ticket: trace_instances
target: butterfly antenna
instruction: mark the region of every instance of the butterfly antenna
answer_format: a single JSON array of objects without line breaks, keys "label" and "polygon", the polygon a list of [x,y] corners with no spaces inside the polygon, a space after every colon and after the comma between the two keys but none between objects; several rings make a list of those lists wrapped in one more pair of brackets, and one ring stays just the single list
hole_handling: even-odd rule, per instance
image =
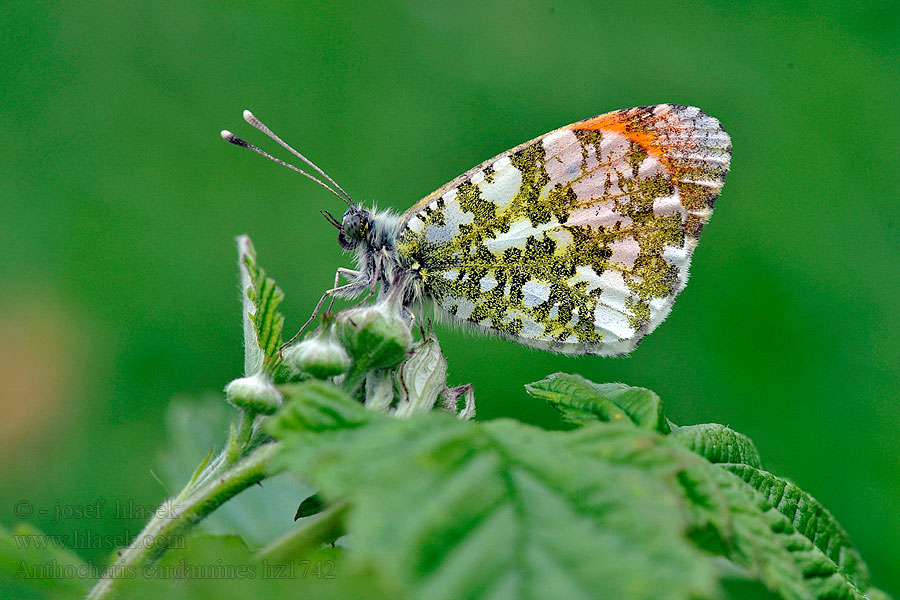
[{"label": "butterfly antenna", "polygon": [[330,192],[352,207],[352,201],[348,201],[346,197],[342,195],[326,184],[314,176],[293,165],[273,156],[252,144],[235,135],[227,130],[221,130],[221,137],[226,141],[235,145],[249,149],[269,159],[294,171],[310,179]]},{"label": "butterfly antenna", "polygon": [[342,193],[351,206],[353,201],[349,194],[338,184],[323,170],[314,163],[285,142],[260,121],[248,110],[243,110],[243,117],[245,121],[268,136],[316,171]]}]

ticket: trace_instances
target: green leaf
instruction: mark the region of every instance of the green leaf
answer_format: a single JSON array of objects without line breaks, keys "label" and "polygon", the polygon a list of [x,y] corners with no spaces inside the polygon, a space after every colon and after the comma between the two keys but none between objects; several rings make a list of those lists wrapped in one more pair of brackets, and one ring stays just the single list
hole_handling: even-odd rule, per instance
[{"label": "green leaf", "polygon": [[863,594],[847,575],[841,572],[834,563],[806,537],[793,527],[790,520],[769,503],[765,496],[724,468],[714,467],[711,472],[718,482],[721,491],[728,499],[731,508],[733,539],[729,558],[746,568],[750,576],[758,579],[786,599],[822,599],[835,600],[864,598]]},{"label": "green leaf", "polygon": [[562,373],[555,373],[540,381],[526,385],[526,390],[530,395],[544,400],[560,413],[563,419],[571,423],[582,424],[598,421],[614,423],[619,422],[630,422],[640,427],[668,433],[669,427],[664,417],[662,403],[659,397],[650,390],[618,383],[597,384],[578,375]]},{"label": "green leaf", "polygon": [[592,456],[611,463],[640,469],[666,485],[670,494],[679,501],[683,516],[686,521],[685,533],[699,546],[712,553],[725,555],[731,539],[730,507],[712,474],[709,462],[689,451],[673,441],[654,432],[624,424],[614,425],[596,424],[578,429],[569,433]]},{"label": "green leaf", "polygon": [[829,561],[858,588],[865,590],[870,584],[868,570],[857,550],[853,547],[849,537],[833,517],[818,501],[795,485],[766,471],[744,464],[728,464],[723,466],[756,491],[758,495],[754,497],[759,506],[765,509],[772,507],[782,514],[796,531],[804,536],[820,550]]},{"label": "green leaf", "polygon": [[4,598],[43,598],[52,599],[83,598],[93,582],[101,573],[101,569],[91,567],[67,546],[71,543],[66,537],[46,535],[29,524],[22,523],[14,527],[12,532],[0,526],[0,589]]},{"label": "green leaf", "polygon": [[718,424],[698,424],[700,425],[677,427],[672,430],[670,437],[713,463],[735,463],[744,464],[757,468],[761,467],[760,457],[752,441],[745,436],[725,426]]},{"label": "green leaf", "polygon": [[312,516],[321,512],[325,508],[325,504],[317,495],[313,494],[302,501],[298,507],[294,518],[295,520],[306,517]]},{"label": "green leaf", "polygon": [[713,564],[683,534],[689,527],[681,496],[641,466],[641,457],[606,460],[596,454],[596,438],[614,430],[618,439],[631,439],[630,453],[643,454],[638,440],[653,436],[687,462],[703,460],[664,438],[636,428],[596,426],[569,432],[547,432],[510,421],[476,424],[433,412],[402,421],[379,417],[363,427],[327,431],[314,435],[293,435],[283,427],[281,463],[316,485],[326,502],[349,501],[347,527],[355,539],[348,558],[358,572],[379,572],[398,595],[417,599],[470,598],[702,598],[716,595]]},{"label": "green leaf", "polygon": [[676,429],[667,437],[656,432],[666,422],[653,393],[620,385],[599,386],[576,376],[558,375],[530,386],[530,392],[546,399],[588,425],[569,432],[549,432],[506,421],[472,424],[433,412],[402,421],[371,413],[328,383],[312,382],[285,387],[291,400],[276,417],[270,432],[283,441],[277,461],[315,486],[326,505],[346,506],[346,518],[333,514],[321,523],[308,523],[272,544],[269,551],[282,558],[305,552],[323,540],[321,531],[352,531],[353,545],[347,556],[348,573],[377,575],[395,597],[432,599],[470,597],[523,598],[604,596],[620,598],[702,598],[716,594],[715,580],[720,577],[730,589],[745,589],[759,595],[754,580],[786,599],[886,599],[884,593],[869,587],[867,570],[843,530],[815,500],[791,484],[759,469],[759,457],[749,439],[723,426],[710,424]]},{"label": "green leaf", "polygon": [[272,374],[277,370],[279,361],[277,352],[282,343],[281,337],[284,318],[277,310],[284,298],[283,292],[276,284],[258,265],[256,252],[248,236],[239,236],[237,240],[243,305],[243,317],[245,360],[245,377],[264,372]]},{"label": "green leaf", "polygon": [[314,432],[359,427],[379,416],[350,398],[344,391],[328,383],[316,379],[303,382],[281,386],[280,390],[286,398],[285,404],[279,412],[267,420],[264,427],[267,432],[276,437],[299,431]]},{"label": "green leaf", "polygon": [[[863,590],[874,597],[882,597],[884,593],[869,587],[867,569],[846,535],[830,514],[814,499],[792,484],[759,469],[760,459],[754,446],[748,438],[722,425],[707,424],[689,427],[674,427],[667,439],[682,445],[706,459],[703,464],[687,461],[676,472],[678,481],[683,484],[685,507],[692,516],[690,535],[703,548],[729,558],[746,569],[748,574],[785,598],[862,598]],[[612,408],[591,406],[590,393],[598,388],[607,388],[575,376],[557,375],[531,386],[540,386],[539,395],[575,414],[576,421],[584,415],[599,414],[601,420],[625,421]],[[609,432],[603,436],[593,435],[596,453],[610,460],[636,461],[662,478],[674,467],[671,449],[661,446],[652,437],[638,442],[639,452],[627,439],[616,440]],[[708,519],[706,528],[702,527],[703,519]],[[662,452],[651,451],[657,445]]]}]

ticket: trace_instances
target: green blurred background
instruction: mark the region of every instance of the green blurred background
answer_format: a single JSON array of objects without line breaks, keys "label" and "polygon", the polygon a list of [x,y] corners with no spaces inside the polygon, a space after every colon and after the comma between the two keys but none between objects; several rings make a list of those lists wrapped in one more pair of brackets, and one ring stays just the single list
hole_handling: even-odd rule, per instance
[{"label": "green blurred background", "polygon": [[[653,388],[676,423],[722,422],[752,437],[770,470],[793,479],[835,513],[872,568],[875,584],[900,595],[900,402],[900,250],[900,126],[900,5],[896,2],[548,2],[361,3],[307,2],[125,3],[104,0],[0,4],[0,249],[0,524],[15,523],[14,502],[26,498],[36,509],[30,521],[50,533],[65,533],[75,521],[54,522],[53,504],[88,505],[102,498],[152,506],[167,494],[150,472],[165,444],[163,415],[170,398],[218,391],[243,368],[234,235],[250,234],[263,265],[285,290],[288,330],[300,325],[339,265],[351,266],[318,209],[343,210],[337,200],[304,178],[222,142],[217,132],[226,127],[269,149],[274,146],[240,120],[246,107],[331,173],[356,199],[401,210],[468,168],[520,142],[567,123],[618,108],[665,102],[694,104],[720,119],[734,140],[732,171],[695,257],[690,283],[667,321],[628,358],[561,357],[445,328],[437,330],[450,363],[452,384],[474,383],[480,419],[506,416],[556,428],[555,414],[523,393],[522,385],[558,370]],[[101,518],[89,524],[99,534],[138,531],[141,519]]]}]

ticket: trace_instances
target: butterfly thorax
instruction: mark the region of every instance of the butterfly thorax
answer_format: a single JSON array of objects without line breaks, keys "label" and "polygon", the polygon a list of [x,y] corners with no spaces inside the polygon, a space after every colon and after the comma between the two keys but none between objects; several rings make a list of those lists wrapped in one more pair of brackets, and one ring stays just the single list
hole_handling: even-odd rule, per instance
[{"label": "butterfly thorax", "polygon": [[337,295],[344,297],[356,297],[372,288],[376,283],[380,283],[382,293],[391,285],[397,284],[404,279],[404,285],[411,285],[416,278],[414,270],[410,270],[408,265],[402,264],[397,249],[397,237],[400,222],[398,215],[388,210],[380,210],[374,207],[370,210],[359,206],[351,206],[343,215],[338,240],[343,250],[353,250],[356,256],[357,274],[346,288]]}]

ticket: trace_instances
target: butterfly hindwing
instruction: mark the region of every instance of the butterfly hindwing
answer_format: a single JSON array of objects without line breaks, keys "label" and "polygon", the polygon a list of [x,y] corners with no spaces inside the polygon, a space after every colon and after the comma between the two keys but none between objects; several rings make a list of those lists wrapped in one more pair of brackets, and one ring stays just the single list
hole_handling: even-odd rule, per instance
[{"label": "butterfly hindwing", "polygon": [[664,319],[687,280],[690,257],[722,186],[730,163],[731,141],[717,120],[692,107],[665,104],[617,111],[563,127],[486,161],[420,201],[401,217],[397,251],[404,267],[418,273],[424,295],[461,324],[473,325],[527,345],[560,352],[611,355],[628,352]]}]

